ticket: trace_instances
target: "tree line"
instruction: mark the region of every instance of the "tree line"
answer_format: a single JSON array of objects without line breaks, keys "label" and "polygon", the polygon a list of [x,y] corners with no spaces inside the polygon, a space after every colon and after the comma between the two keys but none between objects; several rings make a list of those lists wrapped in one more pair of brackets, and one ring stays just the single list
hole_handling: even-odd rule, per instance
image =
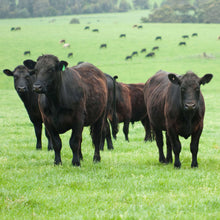
[{"label": "tree line", "polygon": [[141,18],[142,22],[156,22],[177,23],[220,23],[220,18],[219,14],[220,8],[220,0],[194,0],[193,2],[188,0],[183,0],[179,1],[173,0],[167,0],[163,1],[160,7],[155,8],[151,14],[147,17],[143,17]]},{"label": "tree line", "polygon": [[133,8],[138,9],[147,9],[149,8],[148,4],[148,0],[135,0],[131,1],[123,0],[0,0],[0,18],[23,18],[32,17],[55,16],[63,15],[82,14],[95,13],[118,12],[124,12],[129,10]]}]

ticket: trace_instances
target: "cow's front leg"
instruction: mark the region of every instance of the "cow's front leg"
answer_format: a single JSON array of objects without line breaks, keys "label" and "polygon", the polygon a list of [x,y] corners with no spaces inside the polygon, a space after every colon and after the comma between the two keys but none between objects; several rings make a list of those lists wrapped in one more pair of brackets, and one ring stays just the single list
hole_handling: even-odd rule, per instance
[{"label": "cow's front leg", "polygon": [[55,154],[55,158],[54,163],[55,165],[59,165],[62,164],[60,152],[61,152],[62,144],[61,140],[59,136],[59,134],[54,134],[50,132],[53,145]]},{"label": "cow's front leg", "polygon": [[35,134],[37,139],[36,148],[37,150],[41,150],[42,148],[42,143],[41,139],[42,131],[42,123],[40,122],[36,122],[38,123],[34,123]]},{"label": "cow's front leg", "polygon": [[192,154],[192,161],[191,166],[192,168],[197,167],[198,167],[197,157],[198,149],[199,141],[202,131],[202,129],[199,130],[195,133],[192,134],[191,139],[190,149]]}]

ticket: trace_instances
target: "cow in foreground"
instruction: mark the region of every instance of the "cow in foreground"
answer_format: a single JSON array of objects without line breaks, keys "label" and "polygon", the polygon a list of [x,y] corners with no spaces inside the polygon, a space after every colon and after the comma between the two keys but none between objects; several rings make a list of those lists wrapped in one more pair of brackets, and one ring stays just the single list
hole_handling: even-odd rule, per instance
[{"label": "cow in foreground", "polygon": [[[141,121],[142,125],[144,126],[145,132],[145,136],[144,141],[152,140],[151,135],[151,133],[148,121],[146,115],[146,107],[144,101],[144,95],[143,93],[144,83],[130,84],[121,83],[117,83],[116,86],[116,109],[118,121],[120,123],[124,122],[123,128],[123,132],[125,136],[125,140],[129,141],[128,135],[129,131],[129,125],[131,121],[132,125],[134,122]],[[113,133],[113,137],[116,138],[117,133]]]},{"label": "cow in foreground", "polygon": [[105,76],[100,70],[91,64],[85,63],[70,68],[66,68],[68,64],[66,61],[59,61],[57,57],[53,55],[43,55],[38,58],[37,62],[30,60],[25,60],[23,64],[33,71],[33,74],[36,74],[36,80],[33,86],[33,90],[39,94],[39,105],[42,115],[44,123],[51,137],[55,153],[55,165],[62,164],[60,154],[62,146],[61,140],[59,134],[64,133],[68,130],[72,129],[72,134],[69,142],[73,155],[72,164],[75,166],[80,166],[80,159],[82,159],[81,148],[83,126],[90,126],[90,132],[95,149],[93,161],[97,162],[101,160],[100,151],[101,136],[107,101],[107,85]]},{"label": "cow in foreground", "polygon": [[[19,65],[12,71],[8,69],[4,69],[3,72],[8,76],[12,76],[14,79],[14,87],[23,103],[25,107],[30,119],[34,126],[36,138],[37,138],[36,149],[42,149],[42,143],[41,139],[42,129],[42,123],[43,123],[40,111],[38,105],[38,94],[37,94],[32,91],[32,87],[35,80],[36,80],[36,76],[34,75],[31,76],[30,73],[26,67],[22,65]],[[45,133],[48,139],[48,150],[52,150],[53,148],[47,131],[45,128]]]},{"label": "cow in foreground", "polygon": [[[173,150],[175,157],[174,167],[179,168],[181,167],[181,163],[179,159],[179,155],[181,151],[181,144],[179,138],[180,135],[186,139],[191,136],[191,141],[190,148],[192,155],[192,160],[191,167],[198,167],[197,157],[199,141],[203,128],[203,122],[205,110],[205,105],[203,96],[200,90],[200,86],[210,82],[213,76],[212,74],[207,74],[200,78],[194,72],[188,72],[184,75],[180,76],[160,70],[146,82],[144,89],[144,96],[148,115],[151,126],[156,136],[156,141],[159,151],[159,161],[162,163],[172,163],[172,150]],[[163,149],[163,136],[162,131],[166,131],[167,156],[165,160]]]}]

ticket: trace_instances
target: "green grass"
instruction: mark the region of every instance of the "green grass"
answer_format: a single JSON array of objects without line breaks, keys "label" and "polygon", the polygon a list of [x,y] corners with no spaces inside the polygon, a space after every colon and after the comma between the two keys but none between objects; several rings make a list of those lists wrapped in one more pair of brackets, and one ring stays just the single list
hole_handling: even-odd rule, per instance
[{"label": "green grass", "polygon": [[[57,17],[55,23],[49,23],[51,18],[22,19],[0,20],[1,35],[0,40],[0,73],[0,143],[0,219],[188,219],[220,219],[220,190],[219,186],[220,176],[220,143],[219,139],[220,125],[220,85],[220,43],[217,39],[220,25],[216,24],[143,24],[142,31],[131,27],[135,24],[140,24],[140,16],[146,16],[147,11],[140,11],[120,14],[84,15],[64,17]],[[80,61],[88,61],[96,65],[103,71],[112,75],[117,74],[121,82],[144,82],[157,71],[161,69],[172,72],[183,74],[188,70],[192,70],[202,77],[206,73],[213,73],[214,77],[210,83],[201,88],[207,105],[203,132],[200,141],[200,147],[198,157],[199,169],[190,169],[191,155],[189,148],[190,139],[186,140],[181,138],[182,150],[180,157],[183,167],[179,170],[173,169],[173,164],[163,165],[158,162],[158,151],[155,142],[149,143],[144,143],[144,129],[139,122],[130,127],[130,143],[125,143],[121,124],[118,138],[114,143],[115,150],[101,152],[101,164],[92,164],[93,150],[88,128],[84,128],[82,147],[84,158],[80,168],[72,167],[71,162],[72,153],[69,147],[70,132],[61,135],[63,144],[62,153],[63,166],[53,167],[54,153],[47,151],[47,141],[43,134],[43,151],[36,151],[34,131],[22,104],[13,87],[13,79],[4,75],[1,71],[6,68],[13,69],[25,60],[30,58],[35,60],[43,53],[51,53],[57,55],[59,59],[68,61],[70,67]],[[142,53],[130,61],[125,61],[125,56],[146,47],[149,53],[154,45],[161,47],[153,59],[146,59]],[[177,46],[183,34],[191,34],[196,31],[200,37],[187,39],[187,47],[181,47]],[[64,49],[58,42],[63,38],[72,45],[70,49]],[[78,17],[81,23],[77,25],[68,24],[72,17]],[[99,28],[99,33],[82,30],[88,24],[91,28]],[[22,30],[15,32],[10,31],[11,26],[21,26]],[[201,56],[204,51],[215,59],[206,59]],[[155,42],[154,37],[160,34],[164,40]],[[107,49],[99,49],[100,43],[107,43]],[[23,56],[24,50],[31,50],[31,56]],[[126,39],[119,39],[120,33],[126,33]],[[74,52],[73,58],[67,58],[67,52]]]}]

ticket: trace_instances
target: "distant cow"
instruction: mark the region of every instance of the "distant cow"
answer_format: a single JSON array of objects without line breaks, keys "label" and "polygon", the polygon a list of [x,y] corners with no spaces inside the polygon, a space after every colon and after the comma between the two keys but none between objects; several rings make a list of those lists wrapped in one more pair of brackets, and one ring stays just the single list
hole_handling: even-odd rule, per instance
[{"label": "distant cow", "polygon": [[156,46],[152,48],[153,52],[155,50],[159,50],[159,46]]},{"label": "distant cow", "polygon": [[132,57],[133,56],[128,55],[130,56],[126,56],[125,59],[125,60],[129,60],[130,59],[131,61]]},{"label": "distant cow", "polygon": [[29,51],[24,51],[23,55],[30,55],[32,53]]},{"label": "distant cow", "polygon": [[179,42],[178,46],[179,45],[180,46],[185,45],[186,47],[186,42]]},{"label": "distant cow", "polygon": [[[3,72],[8,76],[12,76],[14,79],[14,87],[17,92],[17,93],[22,101],[29,116],[30,121],[33,123],[35,131],[36,139],[37,137],[36,149],[42,149],[41,135],[42,131],[42,119],[40,111],[38,105],[38,94],[34,93],[32,90],[32,86],[35,80],[36,80],[36,76],[32,75],[31,77],[29,70],[24,66],[20,65],[21,66],[18,66],[12,71],[8,69],[4,69]],[[48,150],[53,150],[52,143],[46,130],[45,128],[45,133],[48,139]]]},{"label": "distant cow", "polygon": [[15,31],[15,27],[11,27],[10,31],[11,29],[11,31]]},{"label": "distant cow", "polygon": [[[129,131],[129,125],[131,121],[132,125],[134,122],[141,121],[145,129],[145,136],[144,141],[151,140],[151,136],[149,124],[146,117],[146,109],[144,101],[144,95],[143,93],[144,83],[130,84],[120,83],[116,83],[116,106],[117,118],[119,123],[124,123],[123,128],[123,132],[125,136],[125,140],[129,141],[128,135]],[[116,132],[112,135],[116,138]]]},{"label": "distant cow", "polygon": [[73,56],[73,55],[72,51],[70,54],[69,52],[67,57],[69,58]]},{"label": "distant cow", "polygon": [[91,28],[89,26],[85,26],[84,29],[85,30],[87,30]]},{"label": "distant cow", "polygon": [[64,48],[69,48],[70,46],[70,44],[68,43],[66,43],[64,44],[63,45]]},{"label": "distant cow", "polygon": [[101,43],[100,48],[107,48],[107,44],[102,44]]},{"label": "distant cow", "polygon": [[126,36],[126,34],[122,34],[118,37],[123,38],[127,37]]},{"label": "distant cow", "polygon": [[[179,140],[179,135],[186,139],[191,135],[191,141],[190,148],[192,155],[192,160],[191,167],[198,167],[197,157],[199,141],[203,128],[203,121],[205,110],[205,105],[203,96],[200,90],[200,85],[203,85],[209,82],[213,78],[212,74],[207,74],[200,78],[192,72],[187,72],[185,75],[179,76],[175,74],[166,72],[161,70],[154,75],[146,82],[144,90],[144,96],[147,110],[147,114],[152,128],[156,137],[156,141],[159,151],[159,161],[162,163],[172,163],[172,150],[173,150],[175,157],[174,167],[179,168],[181,167],[181,163],[179,159],[179,155],[181,150],[181,144]],[[163,136],[162,131],[166,131],[167,157],[165,158],[163,151]]]},{"label": "distant cow", "polygon": [[141,25],[140,25],[136,28],[141,29],[144,27]]},{"label": "distant cow", "polygon": [[138,52],[137,51],[133,51],[131,56],[139,55],[138,54]]},{"label": "distant cow", "polygon": [[182,38],[187,39],[185,38],[189,38],[189,36],[187,35],[182,35]]},{"label": "distant cow", "polygon": [[18,31],[16,30],[21,30],[21,27],[16,27],[15,30]]},{"label": "distant cow", "polygon": [[198,36],[198,33],[194,33],[193,32],[192,37]]},{"label": "distant cow", "polygon": [[162,37],[161,36],[157,36],[156,38],[155,36],[155,40],[162,40]]},{"label": "distant cow", "polygon": [[65,39],[62,39],[58,42],[61,43],[65,43]]},{"label": "distant cow", "polygon": [[90,126],[90,132],[95,149],[93,161],[97,162],[101,160],[100,153],[100,149],[101,137],[107,103],[107,84],[105,76],[101,71],[93,65],[88,63],[84,63],[70,68],[66,68],[68,64],[66,61],[59,61],[57,57],[52,55],[43,55],[38,58],[37,62],[30,60],[24,61],[24,64],[36,74],[36,80],[33,86],[33,90],[39,94],[39,105],[43,120],[52,140],[55,153],[55,165],[62,164],[60,152],[61,152],[62,144],[59,134],[64,133],[69,130],[72,130],[72,134],[69,142],[73,155],[72,164],[75,166],[80,166],[80,158],[82,158],[81,149],[82,136],[83,126]]},{"label": "distant cow", "polygon": [[99,32],[99,29],[93,29],[92,32]]},{"label": "distant cow", "polygon": [[139,26],[136,24],[132,26],[134,27],[132,28],[135,28]]},{"label": "distant cow", "polygon": [[146,48],[144,48],[141,50],[141,54],[142,53],[146,52]]},{"label": "distant cow", "polygon": [[154,57],[155,55],[155,53],[153,52],[148,53],[145,57]]}]

